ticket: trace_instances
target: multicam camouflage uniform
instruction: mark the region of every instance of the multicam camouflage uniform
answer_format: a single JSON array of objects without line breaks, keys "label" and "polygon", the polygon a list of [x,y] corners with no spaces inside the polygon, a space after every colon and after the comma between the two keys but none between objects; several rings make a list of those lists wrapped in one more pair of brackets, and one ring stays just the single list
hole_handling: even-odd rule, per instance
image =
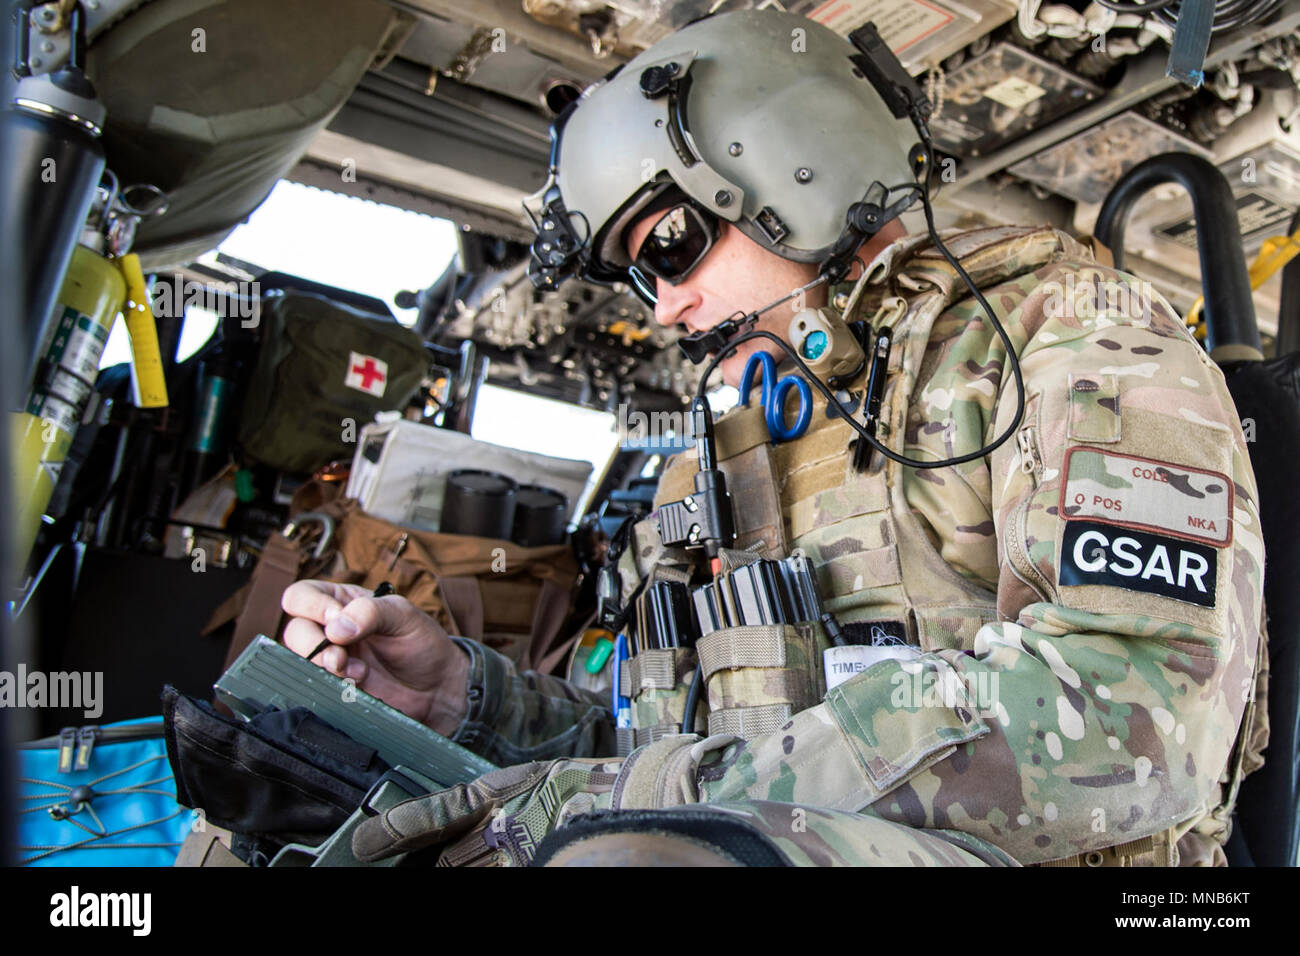
[{"label": "multicam camouflage uniform", "polygon": [[[700,801],[753,804],[761,821],[808,808],[805,825],[853,862],[871,862],[863,847],[887,840],[902,859],[918,828],[958,831],[1029,864],[1060,860],[1220,862],[1237,780],[1256,765],[1267,736],[1255,688],[1263,683],[1263,551],[1255,485],[1244,438],[1222,376],[1164,300],[1126,274],[1098,265],[1084,246],[1051,228],[996,228],[946,239],[1000,318],[1021,361],[1026,413],[1014,437],[988,456],[956,467],[920,471],[877,459],[863,472],[853,470],[850,427],[818,404],[810,431],[794,443],[765,447],[781,521],[745,520],[753,495],[736,495],[737,463],[754,443],[738,409],[718,424],[719,453],[736,501],[740,548],[752,546],[767,554],[800,547],[815,565],[826,603],[842,624],[904,631],[919,656],[875,663],[775,730],[748,740],[720,736],[698,771]],[[910,457],[936,460],[970,452],[1005,431],[1016,410],[1016,390],[1004,348],[973,297],[923,235],[900,240],[881,252],[846,307],[850,316],[893,327],[894,342],[879,438]],[[499,762],[614,753],[607,702],[554,678],[516,674],[500,656],[465,642],[472,659],[470,714],[455,738]],[[686,494],[696,463],[682,455],[664,475],[660,501]],[[853,844],[854,819],[862,816],[863,839]]]}]

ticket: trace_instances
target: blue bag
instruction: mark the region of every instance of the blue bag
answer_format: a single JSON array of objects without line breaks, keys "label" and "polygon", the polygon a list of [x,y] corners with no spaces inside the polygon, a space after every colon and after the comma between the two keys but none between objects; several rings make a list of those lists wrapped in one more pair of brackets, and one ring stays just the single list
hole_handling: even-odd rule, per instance
[{"label": "blue bag", "polygon": [[151,718],[62,730],[61,735],[18,745],[19,862],[34,866],[173,866],[184,837],[191,831],[194,812],[176,803],[175,784],[166,751],[161,718]]}]

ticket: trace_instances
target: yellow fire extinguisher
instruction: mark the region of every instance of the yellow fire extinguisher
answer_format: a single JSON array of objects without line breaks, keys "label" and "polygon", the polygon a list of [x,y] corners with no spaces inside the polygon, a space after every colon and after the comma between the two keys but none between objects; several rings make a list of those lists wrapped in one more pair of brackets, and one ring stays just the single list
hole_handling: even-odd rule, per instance
[{"label": "yellow fire extinguisher", "polygon": [[105,247],[102,231],[89,226],[73,253],[57,302],[53,334],[36,382],[25,408],[11,416],[18,556],[25,561],[34,544],[44,514],[94,388],[100,360],[118,313],[127,308],[137,388],[137,405],[156,408],[168,404],[156,331],[137,256],[129,255],[111,259],[97,252]]}]

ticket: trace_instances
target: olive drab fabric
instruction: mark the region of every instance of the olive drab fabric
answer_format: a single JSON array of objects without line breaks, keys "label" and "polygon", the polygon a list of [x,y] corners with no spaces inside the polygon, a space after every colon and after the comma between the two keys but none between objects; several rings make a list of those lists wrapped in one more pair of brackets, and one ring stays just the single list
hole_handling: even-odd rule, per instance
[{"label": "olive drab fabric", "polygon": [[[827,607],[860,643],[876,633],[902,635],[921,652],[912,660],[880,660],[768,733],[715,736],[698,769],[701,802],[771,801],[874,817],[912,828],[962,832],[1025,863],[1219,863],[1240,775],[1259,765],[1266,730],[1262,544],[1255,486],[1242,429],[1222,376],[1163,298],[1132,276],[1099,265],[1082,245],[1055,229],[1002,227],[956,234],[946,239],[1004,324],[1022,367],[1027,411],[1014,436],[986,458],[934,471],[906,468],[875,455],[863,472],[853,470],[852,430],[817,397],[810,431],[797,441],[770,446],[751,424],[752,409],[735,409],[717,423],[718,452],[730,486],[741,479],[737,462],[769,478],[781,519],[736,497],[737,546],[768,555],[799,547],[814,565]],[[893,329],[893,345],[878,437],[894,450],[933,461],[973,451],[1006,430],[1016,411],[1016,390],[1004,347],[969,290],[925,236],[912,236],[882,249],[846,304],[846,317]],[[480,737],[503,732],[537,753],[564,735],[563,710],[544,693],[512,704],[529,712],[528,728],[479,726]],[[622,562],[624,591],[665,556],[647,522]],[[688,494],[697,467],[690,452],[673,461],[660,486],[658,503]],[[501,667],[479,691],[486,700],[517,697],[525,678]],[[607,741],[590,725],[582,738],[565,737],[558,754],[591,755]]]},{"label": "olive drab fabric", "polygon": [[352,456],[359,428],[372,421],[377,412],[404,409],[429,369],[429,360],[421,336],[396,322],[309,293],[289,291],[264,299],[260,310],[262,345],[241,413],[239,440],[247,454],[263,463],[293,474],[309,474],[334,459]]}]

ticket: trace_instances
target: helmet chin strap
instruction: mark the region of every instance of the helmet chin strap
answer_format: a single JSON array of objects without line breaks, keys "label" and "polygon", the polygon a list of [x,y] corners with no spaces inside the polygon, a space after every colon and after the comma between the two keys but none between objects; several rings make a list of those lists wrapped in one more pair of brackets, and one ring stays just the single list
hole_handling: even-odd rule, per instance
[{"label": "helmet chin strap", "polygon": [[729,342],[752,329],[760,316],[826,282],[832,278],[830,273],[824,272],[816,278],[785,296],[749,313],[737,312],[710,329],[685,336],[678,340],[678,346],[692,364],[699,365],[708,358],[711,353],[720,353],[726,350]]}]

